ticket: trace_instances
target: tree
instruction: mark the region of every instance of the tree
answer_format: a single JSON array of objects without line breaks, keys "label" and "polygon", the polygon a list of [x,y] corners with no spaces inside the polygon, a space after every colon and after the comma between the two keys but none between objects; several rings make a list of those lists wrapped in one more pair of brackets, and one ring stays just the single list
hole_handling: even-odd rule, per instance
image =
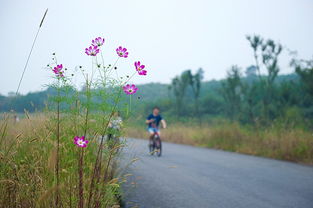
[{"label": "tree", "polygon": [[245,73],[247,78],[251,78],[254,79],[257,75],[257,67],[253,65],[252,65],[248,67],[247,66]]},{"label": "tree", "polygon": [[261,73],[262,66],[260,63],[259,59],[261,58],[261,62],[266,69],[267,70],[267,74],[265,77],[266,79],[264,84],[271,85],[275,82],[274,81],[278,74],[279,70],[278,62],[278,58],[282,51],[282,45],[278,43],[275,43],[273,40],[269,39],[265,41],[264,39],[257,35],[252,36],[248,35],[246,37],[252,47],[255,61],[255,66],[258,72],[260,80],[264,81],[262,77],[263,77]]},{"label": "tree", "polygon": [[190,78],[188,70],[184,72],[179,76],[177,76],[173,79],[172,80],[171,86],[170,88],[172,89],[176,100],[177,112],[178,115],[182,115],[182,111],[183,101],[185,94],[187,88],[189,83],[189,78]]},{"label": "tree", "polygon": [[241,76],[240,68],[237,66],[232,66],[230,70],[227,72],[227,76],[226,80],[222,83],[222,90],[221,88],[222,95],[225,101],[225,106],[226,114],[233,120],[239,119],[239,118],[241,111],[241,102],[243,94],[242,83],[241,79],[242,75]]},{"label": "tree", "polygon": [[312,119],[313,117],[313,59],[311,60],[298,60],[294,59],[293,61],[292,59],[291,65],[295,67],[295,71],[298,75],[300,77],[302,89],[303,89],[304,93],[302,93],[301,98],[303,102],[302,104],[302,108],[306,117]]},{"label": "tree", "polygon": [[203,72],[202,68],[199,68],[197,72],[193,76],[190,70],[188,71],[189,79],[189,83],[192,89],[193,94],[194,98],[195,105],[195,111],[196,115],[199,119],[201,125],[201,115],[199,113],[199,99],[201,87],[201,83],[203,79],[204,70]]},{"label": "tree", "polygon": [[252,48],[253,49],[254,57],[256,64],[256,68],[258,72],[259,77],[261,78],[261,74],[259,60],[258,52],[261,47],[263,43],[263,37],[262,39],[259,35],[255,35],[253,36],[247,35],[246,37],[248,41],[249,41]]},{"label": "tree", "polygon": [[[265,122],[273,118],[276,110],[276,106],[274,106],[275,102],[273,102],[274,96],[273,97],[274,91],[274,83],[279,71],[278,58],[282,51],[282,45],[273,41],[273,40],[269,39],[265,41],[264,39],[257,35],[251,36],[246,36],[246,37],[250,44],[253,50],[254,57],[256,66],[261,84],[265,93],[262,99],[263,110],[263,114]],[[264,67],[267,72],[266,76],[261,74],[261,69]],[[259,59],[261,59],[261,65],[259,60]]]},{"label": "tree", "polygon": [[300,76],[302,83],[303,83],[306,90],[312,97],[313,95],[313,60],[293,60],[291,64],[291,65],[295,67],[295,72]]},{"label": "tree", "polygon": [[268,86],[272,86],[276,77],[277,77],[279,70],[278,62],[278,58],[282,51],[282,47],[281,44],[276,44],[273,40],[269,39],[262,46],[262,62],[266,68],[268,73],[267,78],[267,84]]}]

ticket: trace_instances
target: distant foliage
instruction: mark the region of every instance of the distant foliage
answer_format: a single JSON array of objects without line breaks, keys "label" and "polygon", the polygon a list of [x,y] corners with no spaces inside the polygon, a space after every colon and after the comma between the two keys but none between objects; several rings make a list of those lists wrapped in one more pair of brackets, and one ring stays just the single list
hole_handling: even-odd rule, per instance
[{"label": "distant foliage", "polygon": [[[224,80],[216,81],[203,81],[204,70],[201,68],[194,72],[190,69],[185,71],[173,78],[170,84],[164,84],[154,83],[142,85],[138,85],[138,91],[134,100],[132,109],[139,117],[143,117],[150,111],[153,106],[159,106],[166,117],[175,120],[180,120],[195,118],[201,123],[201,120],[206,121],[213,117],[221,117],[244,123],[250,123],[257,125],[268,126],[275,120],[280,119],[290,126],[290,111],[296,117],[300,117],[303,119],[298,119],[300,123],[312,123],[313,115],[313,60],[300,60],[293,57],[290,65],[294,68],[294,73],[286,75],[279,75],[280,69],[279,60],[281,53],[285,50],[281,44],[269,39],[265,39],[258,35],[246,36],[248,43],[251,47],[254,59],[254,62],[244,70],[240,67],[235,65],[230,68]],[[44,109],[47,97],[56,93],[53,90],[49,88],[45,91],[36,93],[32,93],[13,99],[9,96],[0,96],[0,107],[1,111],[9,111],[11,106],[17,111],[22,112],[26,109],[31,112]],[[139,75],[144,73],[144,66],[140,63],[136,63],[135,67]],[[207,69],[207,73],[215,69]],[[122,99],[128,99],[124,95]],[[123,48],[119,49],[124,53]],[[96,91],[101,89],[92,89]]]}]

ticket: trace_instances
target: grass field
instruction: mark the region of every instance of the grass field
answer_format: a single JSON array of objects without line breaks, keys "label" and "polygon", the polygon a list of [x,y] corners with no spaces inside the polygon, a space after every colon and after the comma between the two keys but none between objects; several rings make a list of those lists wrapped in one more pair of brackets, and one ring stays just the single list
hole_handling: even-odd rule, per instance
[{"label": "grass field", "polygon": [[[236,152],[272,158],[291,161],[308,164],[313,164],[313,136],[311,131],[300,128],[287,128],[276,125],[266,128],[256,128],[252,126],[242,126],[237,123],[225,122],[212,125],[204,124],[200,127],[192,124],[180,123],[169,125],[167,129],[162,130],[162,139],[169,142],[219,149]],[[143,125],[135,125],[127,127],[127,135],[131,137],[142,138],[148,138],[147,133]]]},{"label": "grass field", "polygon": [[[1,160],[0,167],[0,207],[77,207],[81,197],[83,198],[84,207],[103,207],[119,207],[119,203],[118,199],[119,195],[120,183],[125,178],[114,178],[114,162],[117,156],[116,150],[119,146],[115,145],[110,147],[105,143],[101,160],[102,164],[93,187],[90,186],[93,175],[93,168],[99,143],[97,135],[87,137],[89,143],[87,147],[83,149],[84,153],[82,171],[80,173],[80,154],[82,149],[73,144],[73,139],[66,136],[73,127],[71,121],[64,118],[61,124],[61,132],[68,132],[60,135],[59,172],[59,184],[56,183],[56,179],[57,153],[54,123],[43,114],[28,115],[17,123],[10,116],[4,116],[0,122],[0,156]],[[82,190],[78,189],[80,184],[82,185]],[[94,194],[90,199],[90,193]],[[58,206],[55,204],[57,199]],[[91,202],[89,206],[89,198]]]}]

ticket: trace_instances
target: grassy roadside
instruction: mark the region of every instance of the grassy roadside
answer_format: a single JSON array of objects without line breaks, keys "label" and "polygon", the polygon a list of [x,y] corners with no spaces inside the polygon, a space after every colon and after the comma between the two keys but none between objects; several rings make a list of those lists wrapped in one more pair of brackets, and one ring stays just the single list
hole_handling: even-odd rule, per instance
[{"label": "grassy roadside", "polygon": [[[224,122],[212,125],[205,124],[200,127],[195,125],[175,123],[171,125],[166,129],[162,131],[162,139],[169,142],[219,149],[253,155],[272,158],[308,164],[313,164],[313,137],[312,133],[302,128],[287,128],[276,125],[262,129],[253,128],[252,126],[242,126],[237,123]],[[147,138],[147,134],[144,127],[141,125],[132,125],[127,128],[126,133],[129,137]]]},{"label": "grassy roadside", "polygon": [[[62,134],[60,144],[60,182],[58,187],[55,182],[56,150],[56,141],[52,133],[54,130],[51,120],[47,119],[47,115],[39,114],[32,114],[16,123],[12,118],[3,117],[0,121],[0,207],[55,207],[54,203],[57,189],[59,194],[59,201],[62,207],[76,207],[79,200],[78,193],[79,176],[78,161],[78,149],[73,143],[73,138],[68,138]],[[110,160],[113,161],[119,156],[111,153],[112,148],[118,148],[118,146],[108,148],[108,144],[105,144],[102,158],[105,170],[104,181],[104,185],[93,187],[104,193],[101,200],[102,206],[109,207],[119,207],[120,185],[124,179],[121,177],[115,179],[114,168],[114,162],[109,163]],[[90,136],[88,146],[85,150],[84,161],[84,194],[85,203],[87,204],[89,186],[92,175],[93,166],[99,141],[97,136]],[[64,120],[61,125],[62,131],[71,128],[70,121]]]}]

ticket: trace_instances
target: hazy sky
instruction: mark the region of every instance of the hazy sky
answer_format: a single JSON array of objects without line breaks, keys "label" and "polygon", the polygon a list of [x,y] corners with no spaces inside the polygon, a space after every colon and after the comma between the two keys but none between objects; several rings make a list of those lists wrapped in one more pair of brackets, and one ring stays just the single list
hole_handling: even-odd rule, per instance
[{"label": "hazy sky", "polygon": [[[148,77],[137,76],[132,82],[137,83],[158,82],[169,83],[171,79],[185,69],[191,69],[195,70],[202,66],[205,72],[205,80],[225,78],[226,71],[231,65],[236,64],[244,68],[254,63],[251,49],[245,38],[246,34],[259,34],[267,38],[271,38],[281,43],[291,49],[299,51],[299,57],[307,59],[312,58],[313,52],[313,0],[171,0],[120,0],[110,1],[100,0],[96,1],[62,0],[19,0],[0,0],[0,54],[1,60],[0,93],[4,94],[16,90],[20,76],[37,29],[45,9],[50,8],[40,33],[21,87],[21,92],[37,91],[43,89],[45,84],[51,82],[51,73],[44,68],[49,61],[53,52],[57,53],[58,61],[70,69],[78,65],[89,67],[92,59],[84,54],[84,50],[93,38],[103,36],[106,40],[104,51],[106,63],[112,63],[116,59],[115,48],[120,45],[127,47],[130,53],[130,57],[121,61],[119,65],[120,74],[130,74],[134,71],[133,62],[137,60],[143,61],[148,70]],[[288,73],[292,71],[288,66],[289,59],[286,52],[280,61],[281,73]],[[77,85],[82,82],[81,78],[76,78]]]}]

